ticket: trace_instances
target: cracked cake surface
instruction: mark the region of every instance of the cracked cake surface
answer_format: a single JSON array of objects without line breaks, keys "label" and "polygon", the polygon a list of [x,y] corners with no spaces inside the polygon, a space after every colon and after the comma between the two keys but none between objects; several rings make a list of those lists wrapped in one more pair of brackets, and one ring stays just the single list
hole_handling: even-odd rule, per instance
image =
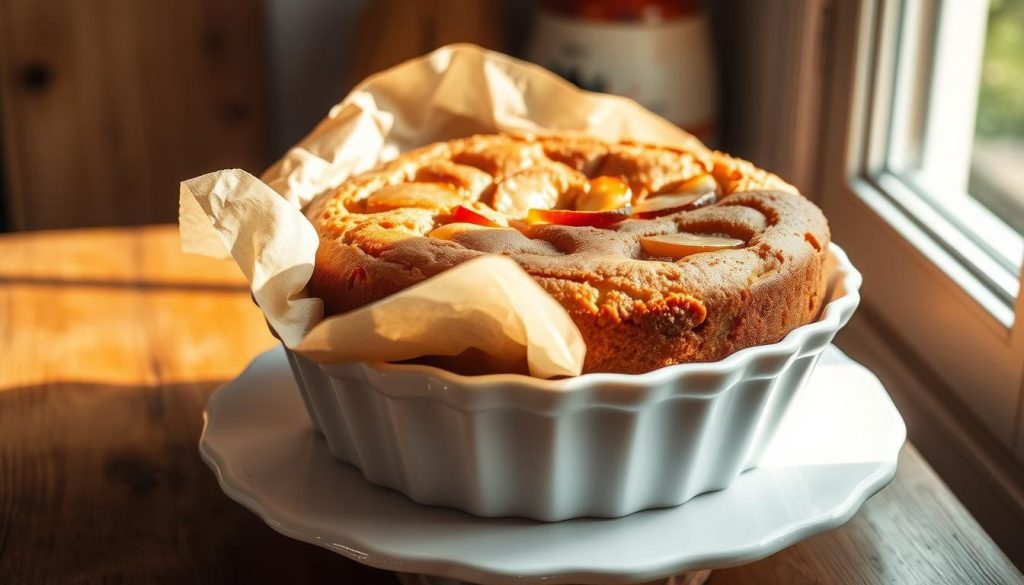
[{"label": "cracked cake surface", "polygon": [[578,134],[523,136],[498,134],[473,136],[425,146],[348,180],[311,203],[306,210],[321,239],[308,292],[324,301],[326,315],[343,313],[385,297],[482,254],[501,254],[513,259],[565,308],[582,333],[588,349],[583,372],[639,373],[676,363],[719,360],[742,348],[778,341],[794,328],[815,319],[824,296],[823,264],[830,236],[827,222],[818,208],[781,179],[742,160],[695,145],[687,149],[626,142],[608,142]]}]

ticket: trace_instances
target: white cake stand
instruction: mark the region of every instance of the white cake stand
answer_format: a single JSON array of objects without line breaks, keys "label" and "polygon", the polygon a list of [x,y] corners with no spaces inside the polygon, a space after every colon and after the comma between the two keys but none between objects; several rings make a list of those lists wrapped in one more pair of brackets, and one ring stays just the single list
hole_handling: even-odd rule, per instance
[{"label": "white cake stand", "polygon": [[416,579],[424,583],[451,583],[459,580],[490,584],[621,584],[647,582],[686,572],[730,566],[760,559],[803,539],[841,525],[894,476],[898,452],[905,439],[905,424],[878,380],[870,372],[830,346],[807,385],[797,397],[760,467],[741,475],[729,489],[699,496],[679,507],[644,511],[619,519],[584,518],[551,524],[515,518],[485,519],[451,509],[418,505],[397,492],[367,484],[356,469],[334,459],[311,425],[282,350],[273,349],[260,356],[239,376],[210,397],[199,451],[216,474],[225,493],[263,518],[271,527],[287,536],[321,546],[371,566],[399,572],[436,576]]}]

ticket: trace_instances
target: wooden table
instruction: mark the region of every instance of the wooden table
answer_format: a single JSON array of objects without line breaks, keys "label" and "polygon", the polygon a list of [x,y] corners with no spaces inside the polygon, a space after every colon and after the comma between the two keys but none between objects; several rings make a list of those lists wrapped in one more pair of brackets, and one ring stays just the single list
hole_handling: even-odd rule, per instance
[{"label": "wooden table", "polygon": [[[251,358],[274,344],[234,264],[179,254],[174,227],[35,233],[0,237],[0,583],[398,583],[394,574],[365,567],[328,551],[281,536],[222,494],[197,452],[203,405],[211,392],[238,373]],[[849,524],[749,565],[712,572],[712,585],[767,583],[1024,583],[1018,572],[910,445],[903,450],[896,481],[871,500]]]}]

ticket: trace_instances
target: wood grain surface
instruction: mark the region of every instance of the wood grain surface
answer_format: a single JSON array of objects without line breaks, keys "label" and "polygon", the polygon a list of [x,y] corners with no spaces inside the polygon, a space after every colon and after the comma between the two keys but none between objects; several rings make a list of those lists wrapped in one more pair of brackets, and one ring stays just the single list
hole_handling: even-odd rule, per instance
[{"label": "wood grain surface", "polygon": [[65,227],[138,224],[176,220],[177,182],[213,169],[239,167],[258,172],[269,162],[262,2],[247,0],[0,0],[0,121],[10,227],[16,230]]},{"label": "wood grain surface", "polygon": [[[274,345],[237,269],[230,263],[179,254],[175,228],[170,227],[52,232],[0,237],[0,583],[345,583],[398,585],[394,574],[364,567],[334,553],[281,536],[222,494],[197,452],[203,405],[211,392],[239,372],[254,355]],[[909,444],[903,451],[896,481],[872,499],[850,523],[752,564],[711,572],[710,585],[845,583],[1024,583],[1016,570]]]}]

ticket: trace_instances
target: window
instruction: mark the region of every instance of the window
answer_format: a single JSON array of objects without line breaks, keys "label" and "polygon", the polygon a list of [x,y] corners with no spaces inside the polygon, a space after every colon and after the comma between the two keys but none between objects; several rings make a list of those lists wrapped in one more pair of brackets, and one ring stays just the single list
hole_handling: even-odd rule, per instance
[{"label": "window", "polygon": [[[880,64],[876,76],[891,76],[891,81],[876,94],[876,142],[866,176],[958,264],[953,267],[933,259],[1005,327],[1012,326],[1024,245],[1024,239],[1012,224],[1022,222],[1004,206],[985,205],[971,193],[970,176],[978,184],[982,175],[988,179],[985,201],[994,204],[1012,200],[1010,193],[994,193],[994,179],[1005,186],[1011,167],[992,163],[992,140],[976,141],[977,130],[1005,136],[1010,127],[996,125],[991,82],[982,85],[982,80],[991,78],[993,69],[1004,75],[1016,65],[1005,55],[995,61],[992,46],[1004,47],[1005,43],[986,43],[993,23],[1000,30],[1007,28],[1006,9],[1000,11],[999,21],[988,21],[985,1],[936,2],[906,1],[893,10],[893,36],[890,63]],[[1001,141],[1000,157],[1024,159],[1024,153],[1012,151],[1011,144],[1022,145],[1021,139]],[[986,161],[985,174],[972,173],[972,160]],[[1024,0],[1004,0],[1000,5],[1024,5]],[[1003,94],[1002,104],[1013,103],[1013,97]],[[977,126],[976,119],[984,114],[985,126]],[[984,74],[983,57],[989,62],[988,74]],[[1012,111],[1004,108],[1001,118],[1006,119]],[[959,275],[958,268],[970,274]],[[1013,37],[1004,33],[999,38]],[[1024,91],[1022,84],[1016,95]]]},{"label": "window", "polygon": [[827,100],[823,141],[825,161],[819,188],[838,243],[844,246],[865,275],[864,309],[915,362],[925,379],[939,379],[961,408],[1019,460],[1024,463],[1024,407],[1021,387],[1024,370],[1024,304],[1020,299],[1024,215],[1024,54],[1024,0],[865,0],[830,2],[830,57],[824,83]]}]

